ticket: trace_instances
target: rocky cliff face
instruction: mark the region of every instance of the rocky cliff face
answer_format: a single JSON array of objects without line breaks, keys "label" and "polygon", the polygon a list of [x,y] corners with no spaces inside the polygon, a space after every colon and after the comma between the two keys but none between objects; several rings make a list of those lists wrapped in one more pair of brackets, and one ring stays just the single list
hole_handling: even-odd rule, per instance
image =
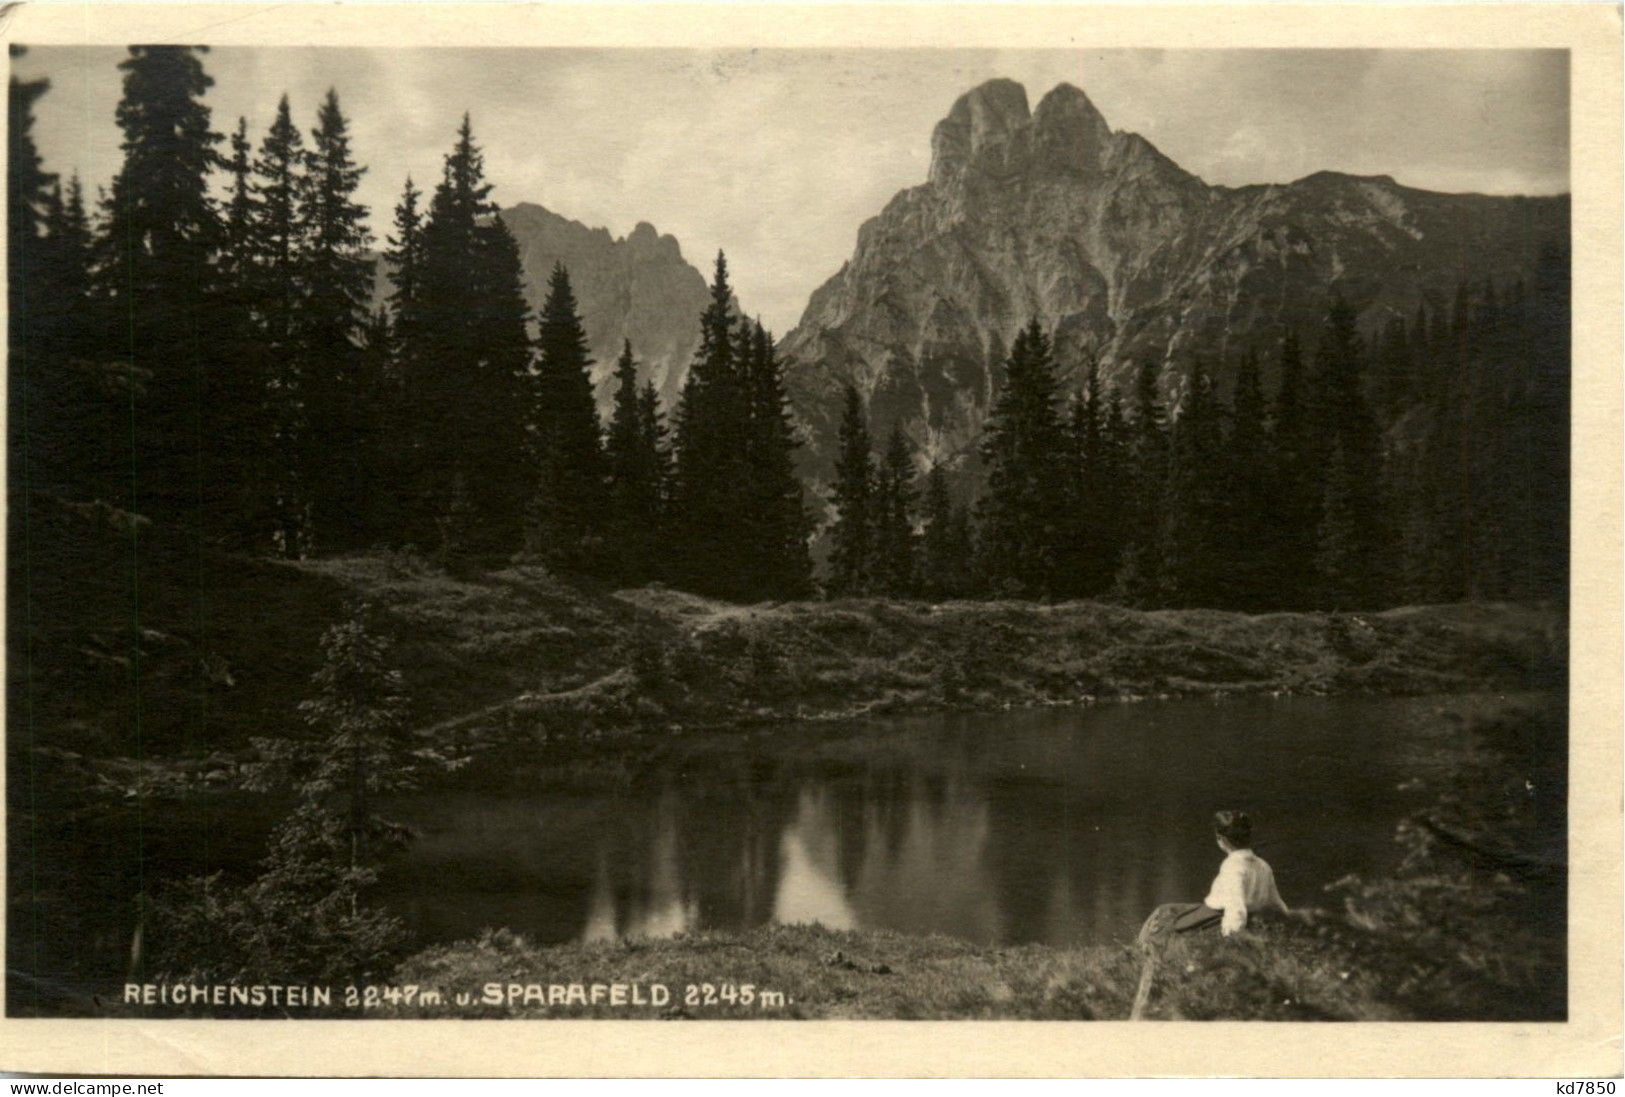
[{"label": "rocky cliff face", "polygon": [[[601,409],[607,414],[612,404],[614,367],[625,339],[630,339],[640,368],[640,380],[653,380],[667,408],[674,406],[699,341],[699,318],[710,300],[705,276],[685,260],[676,239],[641,221],[626,238],[615,238],[605,228],[592,228],[531,203],[522,203],[499,213],[519,245],[526,297],[534,316],[542,304],[553,265],[560,261],[567,267],[594,362],[592,372]],[[384,264],[379,262],[376,301],[381,304],[391,290]]]},{"label": "rocky cliff face", "polygon": [[1437,194],[1403,187],[1390,178],[1319,173],[1289,184],[1230,188],[1209,185],[1172,162],[1139,135],[1112,130],[1081,89],[1062,83],[1030,111],[1025,90],[1010,80],[993,80],[965,94],[934,130],[928,182],[897,194],[880,214],[862,225],[853,259],[819,289],[781,347],[792,360],[791,398],[810,435],[810,470],[822,474],[832,454],[842,385],[850,379],[869,400],[879,433],[900,420],[929,460],[963,461],[972,451],[1000,373],[1000,362],[1017,329],[1035,315],[1051,333],[1070,392],[1090,354],[1098,357],[1109,384],[1122,387],[1135,363],[1147,358],[1165,364],[1164,385],[1175,400],[1192,354],[1207,354],[1221,376],[1234,356],[1251,347],[1268,356],[1287,330],[1297,330],[1310,352],[1332,293],[1351,301],[1368,328],[1396,313],[1412,316],[1420,300],[1448,304],[1460,279],[1505,281],[1530,275],[1542,247],[1567,244],[1569,199]]},{"label": "rocky cliff face", "polygon": [[530,203],[523,203],[500,213],[519,245],[528,299],[533,311],[540,308],[553,265],[561,261],[568,270],[595,364],[592,371],[602,407],[607,410],[612,399],[614,365],[627,338],[640,364],[640,377],[654,382],[667,408],[674,406],[699,342],[700,316],[709,303],[706,278],[682,256],[678,241],[641,221],[626,238],[616,239],[604,228],[591,228]]}]

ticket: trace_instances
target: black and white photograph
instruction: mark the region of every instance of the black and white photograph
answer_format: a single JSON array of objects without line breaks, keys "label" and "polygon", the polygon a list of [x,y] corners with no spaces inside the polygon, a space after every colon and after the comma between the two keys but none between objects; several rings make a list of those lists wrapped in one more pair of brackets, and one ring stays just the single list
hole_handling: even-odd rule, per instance
[{"label": "black and white photograph", "polygon": [[40,43],[11,37],[7,166],[5,1015],[12,1019],[1569,1022],[1573,249],[1570,50],[1555,48],[750,47]]}]

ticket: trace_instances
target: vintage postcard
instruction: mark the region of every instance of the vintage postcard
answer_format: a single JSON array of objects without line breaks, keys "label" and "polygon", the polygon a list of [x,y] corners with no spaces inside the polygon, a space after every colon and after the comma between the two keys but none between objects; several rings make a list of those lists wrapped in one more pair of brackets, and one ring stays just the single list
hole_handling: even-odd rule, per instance
[{"label": "vintage postcard", "polygon": [[1605,1075],[1620,1072],[1620,10],[1615,6],[942,6],[8,6],[4,1017],[0,1069],[124,1074]]}]

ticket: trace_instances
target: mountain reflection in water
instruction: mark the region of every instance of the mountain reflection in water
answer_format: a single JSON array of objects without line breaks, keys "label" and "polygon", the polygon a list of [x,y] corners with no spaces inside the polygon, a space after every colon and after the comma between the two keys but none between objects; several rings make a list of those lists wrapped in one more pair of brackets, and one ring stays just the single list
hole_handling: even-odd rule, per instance
[{"label": "mountain reflection in water", "polygon": [[1260,822],[1260,852],[1274,863],[1288,903],[1322,902],[1321,887],[1347,873],[1377,871],[1392,863],[1392,827],[1417,796],[1397,787],[1428,763],[1415,744],[1419,721],[1433,720],[1441,699],[1341,698],[1150,703],[990,715],[916,717],[837,729],[783,729],[757,736],[715,740],[655,765],[627,791],[550,786],[531,795],[429,792],[391,806],[419,837],[383,880],[383,896],[425,943],[470,937],[487,927],[506,927],[542,943],[667,936],[686,931],[803,923],[945,934],[976,942],[1073,944],[1125,939],[1157,902],[1200,899],[1219,860],[1208,826],[1213,810],[1244,804]]}]

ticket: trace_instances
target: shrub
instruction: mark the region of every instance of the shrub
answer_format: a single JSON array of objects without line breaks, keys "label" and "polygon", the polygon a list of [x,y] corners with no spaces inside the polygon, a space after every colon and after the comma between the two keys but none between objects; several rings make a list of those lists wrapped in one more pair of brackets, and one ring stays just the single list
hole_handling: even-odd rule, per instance
[{"label": "shrub", "polygon": [[156,896],[151,914],[154,965],[162,972],[213,981],[346,982],[387,975],[399,957],[405,929],[392,914],[365,906],[363,897],[384,858],[404,844],[405,830],[372,813],[370,805],[375,795],[411,786],[416,772],[404,724],[405,698],[400,675],[388,665],[388,643],[366,624],[366,607],[357,607],[348,620],[330,627],[321,640],[324,662],[312,679],[316,695],[298,706],[313,734],[301,740],[261,740],[262,761],[251,778],[262,790],[287,789],[295,795],[294,807],[274,830],[261,872],[246,887],[230,892],[220,875],[186,880]]},{"label": "shrub", "polygon": [[[295,810],[274,832],[262,873],[246,887],[231,888],[220,874],[183,880],[159,893],[151,909],[152,970],[167,976],[212,982],[348,983],[385,977],[402,956],[406,938],[403,924],[388,912],[364,905],[361,894],[377,879],[376,870],[350,861],[350,826],[340,814],[306,804]],[[375,834],[374,848],[399,843],[399,832]]]}]

